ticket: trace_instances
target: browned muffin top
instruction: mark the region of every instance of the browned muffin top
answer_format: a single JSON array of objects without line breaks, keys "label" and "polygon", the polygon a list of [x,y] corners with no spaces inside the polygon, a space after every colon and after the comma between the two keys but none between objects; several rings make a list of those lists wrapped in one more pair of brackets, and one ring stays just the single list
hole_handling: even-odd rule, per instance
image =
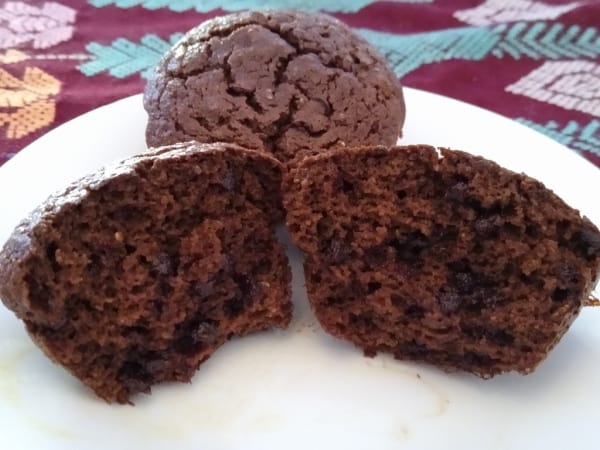
[{"label": "browned muffin top", "polygon": [[203,142],[225,141],[237,143],[248,148],[267,150],[283,162],[293,159],[302,151],[329,148],[339,145],[394,144],[401,132],[405,111],[400,84],[382,56],[364,40],[339,21],[326,15],[287,11],[237,13],[209,20],[186,34],[163,58],[146,88],[144,102],[149,118],[146,136],[150,147],[194,139]]}]

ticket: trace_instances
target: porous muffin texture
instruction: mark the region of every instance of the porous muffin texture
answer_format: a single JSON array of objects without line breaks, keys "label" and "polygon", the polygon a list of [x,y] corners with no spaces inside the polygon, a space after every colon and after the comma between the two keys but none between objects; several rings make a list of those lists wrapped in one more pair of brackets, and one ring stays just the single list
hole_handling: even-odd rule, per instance
[{"label": "porous muffin texture", "polygon": [[17,227],[0,254],[0,298],[25,323],[28,333],[50,358],[66,368],[108,402],[126,403],[134,393],[150,391],[150,385],[165,381],[189,381],[199,365],[229,338],[273,327],[286,328],[291,318],[291,274],[283,247],[277,240],[273,229],[281,209],[279,193],[282,165],[271,157],[232,145],[187,143],[154,150],[84,178],[44,203]]},{"label": "porous muffin texture", "polygon": [[144,105],[149,117],[146,134],[148,145],[158,146],[192,139],[203,142],[223,141],[236,143],[248,148],[267,151],[284,163],[309,150],[323,150],[337,146],[395,144],[401,132],[405,111],[401,86],[385,60],[374,48],[345,25],[332,17],[320,14],[288,11],[264,12],[242,12],[212,19],[191,30],[163,57],[147,85],[144,96]]},{"label": "porous muffin texture", "polygon": [[284,206],[287,211],[287,222],[292,238],[305,253],[305,276],[310,303],[325,330],[360,347],[369,356],[381,351],[392,353],[396,358],[425,361],[449,370],[464,370],[486,378],[506,371],[531,372],[545,357],[574,321],[597,279],[600,268],[600,234],[597,228],[535,179],[509,171],[488,160],[458,151],[441,149],[441,156],[430,146],[364,148],[357,150],[341,149],[306,159],[292,166],[283,183]]}]

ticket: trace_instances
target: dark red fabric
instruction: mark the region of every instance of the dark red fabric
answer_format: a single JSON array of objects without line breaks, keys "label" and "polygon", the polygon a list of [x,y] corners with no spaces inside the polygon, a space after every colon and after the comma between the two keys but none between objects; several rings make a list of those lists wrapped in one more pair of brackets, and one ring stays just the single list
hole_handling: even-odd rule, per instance
[{"label": "dark red fabric", "polygon": [[[546,33],[552,25],[558,24],[574,33],[574,40],[560,44],[561,34],[549,44],[541,43],[540,55],[498,56],[490,50],[481,58],[474,58],[451,47],[437,60],[402,73],[402,64],[394,66],[404,85],[450,96],[498,112],[548,134],[600,166],[600,2],[547,0],[543,2],[530,0],[416,0],[411,1],[343,1],[338,9],[351,10],[330,12],[359,31],[368,30],[385,33],[380,42],[393,44],[395,37],[417,36],[410,44],[430,38],[435,33],[451,29],[456,35],[476,29],[496,33],[504,39],[507,35],[496,31],[496,26],[522,24],[525,30],[514,45],[526,50],[541,39],[524,36],[538,23],[544,23]],[[174,33],[182,33],[210,17],[227,13],[221,9],[200,13],[193,9],[179,12],[164,7],[153,10],[144,7],[145,1],[139,0],[136,7],[122,8],[108,1],[106,6],[93,6],[94,1],[60,0],[54,2],[0,0],[0,165],[24,147],[53,128],[83,113],[116,100],[142,91],[145,81],[138,71],[120,78],[103,69],[97,73],[84,73],[79,66],[95,61],[96,56],[89,49],[90,43],[110,47],[119,38],[139,46],[143,37],[152,34],[167,42]],[[52,2],[75,12],[72,35],[44,48],[36,48],[31,41],[10,44],[10,40],[24,34],[24,29],[14,30],[8,17],[28,6],[41,10]],[[559,100],[546,101],[529,88],[508,88],[518,84],[543,66],[547,68],[548,88],[553,95],[564,94],[577,100],[574,106]],[[491,6],[490,23],[479,25],[460,18],[464,12],[483,5]],[[47,27],[48,23],[34,20],[24,28]],[[551,53],[562,45],[566,54],[557,58]],[[583,72],[577,72],[576,65],[580,61],[588,64]],[[504,17],[510,8],[524,12]],[[552,8],[568,8],[553,17]],[[381,50],[388,55],[395,50],[384,46]],[[587,28],[591,37],[588,43],[583,42]],[[568,63],[558,70],[553,64],[558,62]],[[530,17],[526,12],[536,10],[538,16]],[[33,13],[26,17],[36,19],[42,17]],[[289,5],[291,0],[282,0],[282,4]],[[248,0],[249,5],[261,3]],[[292,4],[303,5],[298,0]]]}]

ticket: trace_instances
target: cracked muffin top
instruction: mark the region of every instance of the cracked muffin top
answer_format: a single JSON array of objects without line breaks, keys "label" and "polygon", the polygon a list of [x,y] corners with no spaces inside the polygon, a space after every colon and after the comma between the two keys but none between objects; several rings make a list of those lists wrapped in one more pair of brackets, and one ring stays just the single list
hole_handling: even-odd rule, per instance
[{"label": "cracked muffin top", "polygon": [[160,146],[193,139],[202,142],[225,141],[268,152],[285,163],[305,152],[321,151],[338,146],[378,144],[393,145],[400,135],[405,115],[405,109],[401,86],[385,60],[373,47],[336,19],[325,15],[286,11],[245,12],[212,19],[189,31],[161,60],[144,92],[144,106],[149,116],[146,134],[148,146]]}]

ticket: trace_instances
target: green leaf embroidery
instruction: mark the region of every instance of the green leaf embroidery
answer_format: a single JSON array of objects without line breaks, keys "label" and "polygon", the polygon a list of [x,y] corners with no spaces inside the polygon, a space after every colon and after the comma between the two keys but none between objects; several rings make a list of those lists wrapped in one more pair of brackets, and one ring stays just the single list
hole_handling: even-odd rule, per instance
[{"label": "green leaf embroidery", "polygon": [[[314,11],[343,12],[348,13],[357,12],[377,0],[339,0],[330,3],[319,0],[225,0],[89,0],[90,4],[98,8],[113,5],[120,8],[128,8],[139,6],[151,10],[166,8],[176,12],[181,12],[194,9],[199,12],[208,12],[217,9],[221,9],[225,11],[237,11],[249,9],[292,9]],[[434,0],[394,0],[403,3],[430,3]]]},{"label": "green leaf embroidery", "polygon": [[77,67],[85,76],[93,76],[105,71],[117,78],[124,78],[139,72],[143,78],[148,78],[151,74],[153,69],[163,55],[182,35],[181,33],[174,33],[167,42],[154,34],[148,34],[143,37],[138,44],[123,38],[117,39],[107,46],[94,42],[89,43],[86,47],[93,59]]},{"label": "green leaf embroidery", "polygon": [[515,120],[542,133],[566,146],[581,152],[590,152],[600,157],[600,121],[595,119],[583,125],[574,120],[570,121],[563,126],[554,121],[550,121],[544,124],[537,123],[528,119],[522,117]]},{"label": "green leaf embroidery", "polygon": [[403,76],[425,64],[455,59],[480,61],[491,55],[498,58],[508,58],[519,59],[524,57],[550,60],[584,58],[594,58],[600,55],[600,36],[597,28],[591,27],[584,29],[576,25],[566,27],[559,23],[550,24],[546,22],[519,22],[509,25],[503,24],[492,27],[463,27],[432,32],[398,35],[361,29],[360,33],[383,53],[385,54],[398,76]]}]

